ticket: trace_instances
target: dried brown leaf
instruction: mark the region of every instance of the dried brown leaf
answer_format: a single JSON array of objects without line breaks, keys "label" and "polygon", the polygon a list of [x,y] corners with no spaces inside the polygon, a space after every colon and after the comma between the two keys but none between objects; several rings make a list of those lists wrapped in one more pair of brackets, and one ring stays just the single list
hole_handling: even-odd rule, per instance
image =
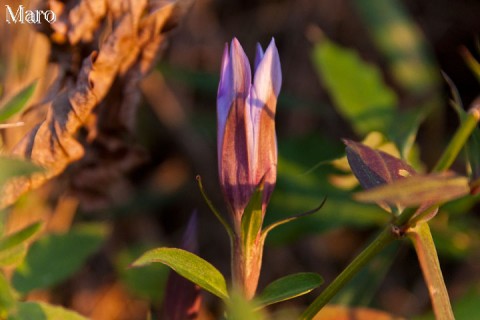
[{"label": "dried brown leaf", "polygon": [[[2,206],[13,203],[22,192],[41,185],[47,180],[63,172],[67,165],[81,158],[85,154],[85,149],[74,136],[80,127],[90,122],[91,140],[102,136],[98,133],[104,131],[111,126],[128,131],[132,129],[135,110],[139,99],[137,84],[152,67],[165,40],[164,30],[168,30],[177,11],[177,1],[149,3],[145,0],[141,1],[130,1],[108,1],[107,14],[113,16],[113,29],[104,39],[96,51],[91,52],[82,62],[77,77],[67,76],[67,69],[71,72],[75,70],[74,63],[75,59],[64,52],[65,61],[59,63],[63,71],[59,74],[64,77],[64,86],[49,105],[46,118],[25,135],[12,151],[14,155],[24,157],[47,169],[45,173],[13,181],[6,187],[1,202]],[[78,11],[98,9],[98,15],[90,16],[93,21],[79,20],[69,20],[68,32],[73,33],[75,28],[83,32],[94,25],[94,20],[101,16],[103,6],[99,1],[71,1],[65,6],[74,6]],[[122,92],[121,96],[114,99],[114,93]],[[103,140],[111,144],[104,135]],[[122,169],[130,166],[118,165]],[[95,114],[92,122],[93,110]],[[67,10],[60,14],[66,14]]]}]

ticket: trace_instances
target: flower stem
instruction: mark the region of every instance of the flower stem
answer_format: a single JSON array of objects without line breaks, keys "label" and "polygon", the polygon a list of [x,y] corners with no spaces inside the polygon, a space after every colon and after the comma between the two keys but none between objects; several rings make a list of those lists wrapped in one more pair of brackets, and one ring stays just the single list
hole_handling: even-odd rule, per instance
[{"label": "flower stem", "polygon": [[304,312],[299,319],[304,320],[312,319],[319,311],[324,306],[341,290],[346,283],[352,279],[354,275],[358,273],[371,259],[379,253],[396,238],[392,231],[390,226],[387,226],[355,259],[345,268],[315,300]]}]

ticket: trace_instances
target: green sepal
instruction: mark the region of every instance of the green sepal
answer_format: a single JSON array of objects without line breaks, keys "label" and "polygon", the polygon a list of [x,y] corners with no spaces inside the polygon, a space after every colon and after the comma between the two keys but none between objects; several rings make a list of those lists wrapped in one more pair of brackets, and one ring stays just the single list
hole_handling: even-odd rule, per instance
[{"label": "green sepal", "polygon": [[159,262],[168,266],[180,275],[198,285],[202,288],[211,293],[224,300],[228,300],[228,295],[225,278],[223,276],[215,267],[205,260],[194,254],[184,250],[176,248],[167,248],[159,248],[148,251],[130,265],[133,267],[139,267]]},{"label": "green sepal", "polygon": [[242,240],[248,256],[248,251],[253,248],[257,240],[262,228],[263,221],[262,204],[263,200],[264,182],[263,178],[256,188],[248,204],[243,213],[241,223]]},{"label": "green sepal", "polygon": [[264,241],[269,232],[279,226],[298,219],[304,217],[311,215],[317,212],[322,208],[326,201],[327,197],[325,197],[322,202],[318,207],[308,211],[298,214],[292,216],[273,223],[267,226],[262,232],[262,241]]}]

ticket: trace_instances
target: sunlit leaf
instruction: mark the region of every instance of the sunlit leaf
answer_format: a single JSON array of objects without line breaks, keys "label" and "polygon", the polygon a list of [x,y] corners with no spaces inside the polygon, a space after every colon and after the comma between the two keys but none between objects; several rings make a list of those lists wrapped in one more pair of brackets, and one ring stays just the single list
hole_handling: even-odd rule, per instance
[{"label": "sunlit leaf", "polygon": [[19,112],[23,109],[35,90],[37,82],[35,81],[23,89],[18,93],[6,102],[0,106],[0,122],[4,122]]},{"label": "sunlit leaf", "polygon": [[10,235],[3,237],[0,241],[0,251],[4,250],[9,249],[22,243],[30,238],[36,234],[40,230],[42,223],[38,222],[30,225]]},{"label": "sunlit leaf", "polygon": [[414,245],[431,299],[434,312],[437,318],[446,320],[455,319],[451,308],[450,301],[441,270],[434,242],[429,227],[427,223],[418,223],[414,228],[410,228],[407,232],[408,237],[411,239]]},{"label": "sunlit leaf", "polygon": [[469,194],[470,190],[467,177],[446,174],[439,174],[417,175],[398,180],[390,184],[384,185],[368,190],[354,194],[354,198],[359,201],[375,203],[384,202],[393,205],[400,205],[406,207],[412,207],[421,205],[427,203],[433,204],[446,202]]},{"label": "sunlit leaf", "polygon": [[363,0],[351,2],[357,10],[359,17],[371,35],[371,39],[381,53],[387,60],[389,71],[396,83],[406,92],[412,95],[420,96],[428,94],[430,100],[433,94],[437,95],[433,99],[438,98],[438,94],[436,88],[440,85],[438,68],[434,62],[433,55],[425,38],[406,8],[401,1],[389,0]]},{"label": "sunlit leaf", "polygon": [[222,274],[212,265],[208,262],[194,254],[184,250],[175,248],[159,248],[148,251],[144,254],[134,262],[133,261],[132,267],[139,267],[153,263],[161,263],[167,265],[179,274],[189,280],[195,283],[207,291],[225,300],[228,299],[228,294],[225,280]]},{"label": "sunlit leaf", "polygon": [[12,266],[21,263],[25,257],[27,252],[27,247],[25,244],[21,244],[16,246],[0,251],[0,267],[8,266]]},{"label": "sunlit leaf", "polygon": [[34,243],[30,248],[25,260],[16,270],[13,276],[12,282],[15,288],[22,293],[26,293],[34,289],[50,287],[66,279],[80,269],[88,257],[97,250],[103,242],[107,234],[107,230],[104,225],[98,224],[92,224],[90,225],[82,225],[72,228],[68,233],[60,234],[50,234],[43,237]]},{"label": "sunlit leaf", "polygon": [[40,302],[20,302],[17,307],[18,308],[16,317],[12,319],[25,320],[86,320],[88,319],[73,311],[68,310],[58,306],[54,306],[46,303]]},{"label": "sunlit leaf", "polygon": [[11,309],[15,304],[15,299],[14,294],[12,291],[8,282],[1,272],[0,273],[0,319],[4,319],[9,309]]},{"label": "sunlit leaf", "polygon": [[268,285],[258,297],[257,301],[260,306],[265,306],[297,297],[308,293],[319,286],[323,283],[323,278],[315,273],[298,273],[283,277],[274,281]]},{"label": "sunlit leaf", "polygon": [[337,109],[342,116],[349,120],[356,132],[362,135],[374,130],[385,132],[391,121],[397,102],[395,92],[384,84],[380,71],[377,67],[362,61],[356,52],[340,46],[325,38],[316,44],[313,53],[313,59],[318,72],[334,102]]}]

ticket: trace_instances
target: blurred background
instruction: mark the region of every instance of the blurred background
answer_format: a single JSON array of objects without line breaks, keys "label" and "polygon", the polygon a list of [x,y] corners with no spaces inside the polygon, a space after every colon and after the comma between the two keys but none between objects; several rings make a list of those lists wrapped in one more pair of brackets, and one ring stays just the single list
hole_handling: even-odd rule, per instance
[{"label": "blurred background", "polygon": [[[453,82],[466,110],[479,94],[479,75],[472,71],[473,57],[480,60],[480,2],[473,0],[412,1],[408,0],[252,0],[236,1],[194,0],[178,19],[178,25],[171,30],[155,65],[135,88],[140,94],[137,107],[132,107],[117,124],[101,128],[102,134],[90,140],[87,129],[81,129],[75,137],[85,146],[85,157],[69,165],[64,172],[39,188],[24,195],[4,213],[7,233],[40,219],[46,222],[44,233],[49,240],[29,252],[52,252],[51,243],[64,241],[63,255],[48,257],[49,266],[68,260],[72,266],[64,276],[42,281],[12,269],[13,286],[27,298],[64,305],[94,319],[145,319],[148,310],[159,311],[168,268],[156,266],[139,269],[127,269],[128,264],[148,249],[161,246],[178,246],[190,215],[197,210],[199,254],[228,276],[230,255],[227,235],[203,201],[194,177],[201,174],[206,191],[220,210],[226,212],[218,184],[216,148],[216,96],[221,58],[225,43],[237,37],[252,60],[257,41],[265,48],[274,36],[280,55],[284,80],[276,114],[279,155],[278,180],[266,217],[266,223],[315,208],[327,196],[326,204],[318,213],[277,229],[268,237],[259,288],[289,273],[304,271],[317,272],[329,283],[389,220],[390,215],[376,206],[357,203],[350,199],[353,191],[345,189],[348,178],[330,161],[345,155],[341,138],[363,140],[370,131],[377,131],[397,144],[399,151],[420,171],[429,171],[458,125],[458,118],[450,104],[451,90],[442,72]],[[64,74],[75,74],[75,59],[83,59],[94,49],[110,27],[108,19],[101,20],[90,41],[86,38],[74,45],[61,44],[48,26],[14,25],[5,23],[4,5],[18,6],[20,2],[3,0],[0,15],[0,79],[3,98],[35,79],[39,79],[30,107],[21,117],[27,126],[2,131],[4,153],[8,154],[26,132],[45,116],[52,95],[63,66],[70,66]],[[480,236],[480,213],[473,199],[456,200],[442,208],[431,224],[447,286],[458,319],[472,319],[468,315],[480,313]],[[415,253],[407,240],[388,249],[334,299],[335,303],[351,306],[366,306],[407,318],[429,317],[431,305]],[[269,308],[274,319],[295,309],[302,309],[319,294],[318,289],[307,296]],[[221,310],[217,298],[204,294],[204,317],[218,317]],[[54,7],[62,1],[32,1],[26,7]],[[465,162],[459,159],[453,169],[465,175]],[[65,12],[85,1],[65,1]],[[80,259],[70,261],[78,249]]]}]

